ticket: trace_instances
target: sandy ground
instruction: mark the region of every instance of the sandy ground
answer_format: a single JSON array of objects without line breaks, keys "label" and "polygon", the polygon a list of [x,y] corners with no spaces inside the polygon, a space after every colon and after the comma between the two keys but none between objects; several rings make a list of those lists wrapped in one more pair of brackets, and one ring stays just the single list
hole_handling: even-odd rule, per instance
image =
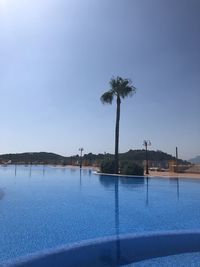
[{"label": "sandy ground", "polygon": [[200,172],[199,174],[189,173],[178,173],[166,172],[150,171],[149,170],[149,175],[147,176],[152,177],[157,177],[170,178],[168,177],[177,178],[195,178],[200,179]]}]

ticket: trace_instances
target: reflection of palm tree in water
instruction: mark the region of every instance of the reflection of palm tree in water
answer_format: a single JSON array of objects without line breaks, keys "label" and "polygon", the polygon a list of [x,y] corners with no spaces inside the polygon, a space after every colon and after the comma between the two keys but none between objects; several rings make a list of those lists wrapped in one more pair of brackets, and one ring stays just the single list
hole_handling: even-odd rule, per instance
[{"label": "reflection of palm tree in water", "polygon": [[180,187],[179,182],[179,178],[178,177],[176,178],[170,178],[169,182],[170,180],[170,183],[174,184],[174,186],[176,186],[177,199],[179,202],[180,192]]},{"label": "reflection of palm tree in water", "polygon": [[15,177],[17,174],[17,165],[15,163]]},{"label": "reflection of palm tree in water", "polygon": [[80,168],[80,190],[82,186],[82,168]]},{"label": "reflection of palm tree in water", "polygon": [[29,173],[29,177],[31,177],[32,171],[32,162],[30,165]]},{"label": "reflection of palm tree in water", "polygon": [[0,188],[0,200],[2,200],[5,194],[5,191],[4,193],[3,189]]},{"label": "reflection of palm tree in water", "polygon": [[177,198],[179,201],[179,178],[177,178]]},{"label": "reflection of palm tree in water", "polygon": [[146,177],[146,206],[150,205],[149,204],[149,177]]},{"label": "reflection of palm tree in water", "polygon": [[[113,188],[114,186],[114,212],[115,226],[116,244],[116,256],[114,260],[114,266],[120,266],[120,248],[119,229],[119,179],[118,177],[110,176],[111,177],[100,175],[99,178],[100,183],[105,187],[108,188]],[[110,262],[110,259],[107,261]]]},{"label": "reflection of palm tree in water", "polygon": [[[145,179],[143,177],[139,178],[135,177],[136,178],[119,177],[118,178],[118,182],[120,182],[120,184],[125,190],[129,190],[132,191],[136,189],[144,186],[145,184]],[[113,176],[107,177],[109,176],[100,175],[99,178],[100,183],[106,188],[113,188],[113,185],[115,185],[116,179],[117,178]]]},{"label": "reflection of palm tree in water", "polygon": [[45,165],[43,165],[43,177],[45,174]]},{"label": "reflection of palm tree in water", "polygon": [[[145,178],[135,178],[133,179],[125,177],[108,176],[100,175],[99,178],[100,183],[106,188],[113,188],[114,186],[114,202],[115,200],[114,207],[115,224],[116,244],[116,256],[114,262],[115,266],[120,266],[120,263],[125,261],[121,257],[121,247],[119,235],[120,234],[120,230],[119,209],[119,181],[122,188],[123,186],[125,190],[129,190],[134,191],[132,190],[137,190],[137,188],[142,187],[145,185]],[[146,203],[148,203],[148,182],[147,185],[146,183],[147,187]],[[110,262],[110,259],[107,261]],[[112,266],[114,265],[110,265],[108,266]]]},{"label": "reflection of palm tree in water", "polygon": [[120,247],[119,230],[119,178],[115,178],[115,223],[116,239],[116,266],[119,266],[120,262]]}]

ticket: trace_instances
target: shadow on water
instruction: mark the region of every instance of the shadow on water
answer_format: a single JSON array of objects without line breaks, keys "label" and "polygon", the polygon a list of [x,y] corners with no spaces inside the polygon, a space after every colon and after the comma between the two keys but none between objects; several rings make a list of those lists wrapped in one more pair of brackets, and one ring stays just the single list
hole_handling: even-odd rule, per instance
[{"label": "shadow on water", "polygon": [[143,187],[145,184],[145,178],[143,177],[137,177],[133,178],[125,177],[120,177],[120,184],[124,187],[129,190],[132,190],[139,187]]},{"label": "shadow on water", "polygon": [[107,188],[111,187],[112,188],[114,184],[115,186],[115,181],[117,180],[119,181],[121,186],[125,187],[126,189],[131,190],[135,188],[141,187],[145,185],[145,178],[143,177],[136,177],[132,178],[128,177],[120,177],[112,176],[100,175],[99,178],[100,183],[105,187]]},{"label": "shadow on water", "polygon": [[174,185],[175,186],[176,186],[177,201],[178,199],[179,201],[180,193],[180,184],[178,176],[177,178],[170,178],[170,183]]},{"label": "shadow on water", "polygon": [[100,184],[107,188],[113,188],[113,187],[115,184],[116,179],[119,179],[114,176],[109,176],[99,175],[99,178]]},{"label": "shadow on water", "polygon": [[4,198],[5,194],[6,193],[2,190],[4,189],[0,189],[0,200],[2,200]]}]

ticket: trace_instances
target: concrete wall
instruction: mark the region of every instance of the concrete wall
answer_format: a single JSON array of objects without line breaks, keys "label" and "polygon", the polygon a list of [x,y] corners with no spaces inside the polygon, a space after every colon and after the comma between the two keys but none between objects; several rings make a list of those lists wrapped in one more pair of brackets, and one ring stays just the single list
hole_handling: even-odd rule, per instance
[{"label": "concrete wall", "polygon": [[117,237],[111,237],[94,240],[84,241],[73,245],[50,250],[29,256],[23,259],[20,259],[16,262],[11,262],[0,266],[13,267],[74,267],[78,266],[85,267],[96,266],[94,267],[103,266],[115,266],[118,264],[125,264],[155,257],[159,257],[188,252],[195,252],[200,251],[200,230],[194,231],[181,231],[159,232],[140,234],[124,235]]}]

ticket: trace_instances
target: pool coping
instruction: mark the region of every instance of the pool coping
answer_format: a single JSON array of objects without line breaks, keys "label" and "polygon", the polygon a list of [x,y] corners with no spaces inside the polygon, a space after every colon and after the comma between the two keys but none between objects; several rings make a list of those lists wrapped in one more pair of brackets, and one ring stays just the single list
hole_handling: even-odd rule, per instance
[{"label": "pool coping", "polygon": [[158,175],[141,175],[143,176],[137,175],[130,175],[118,174],[114,174],[102,173],[97,171],[93,171],[93,174],[97,175],[110,176],[122,177],[133,178],[155,178],[160,179],[158,178],[167,179],[173,178],[184,179],[198,179],[196,180],[200,179],[200,175],[198,178],[197,176],[191,177],[189,176],[191,174],[188,174],[188,176],[187,176],[183,176],[179,173],[178,173],[174,175],[162,175],[164,176]]},{"label": "pool coping", "polygon": [[123,177],[127,177],[132,178],[130,177],[134,178],[138,177],[139,178],[145,178],[149,176],[146,176],[142,175],[144,176],[136,175],[130,175],[118,174],[114,174],[102,173],[97,171],[94,171],[92,172],[96,175],[111,176]]},{"label": "pool coping", "polygon": [[200,229],[194,230],[185,230],[149,232],[130,234],[115,236],[111,236],[89,240],[82,241],[67,245],[35,253],[19,258],[16,260],[12,260],[0,266],[3,267],[60,267],[66,266],[70,267],[87,266],[97,266],[93,264],[97,259],[107,263],[118,262],[120,265],[132,263],[148,259],[178,254],[196,252],[200,252]]}]

